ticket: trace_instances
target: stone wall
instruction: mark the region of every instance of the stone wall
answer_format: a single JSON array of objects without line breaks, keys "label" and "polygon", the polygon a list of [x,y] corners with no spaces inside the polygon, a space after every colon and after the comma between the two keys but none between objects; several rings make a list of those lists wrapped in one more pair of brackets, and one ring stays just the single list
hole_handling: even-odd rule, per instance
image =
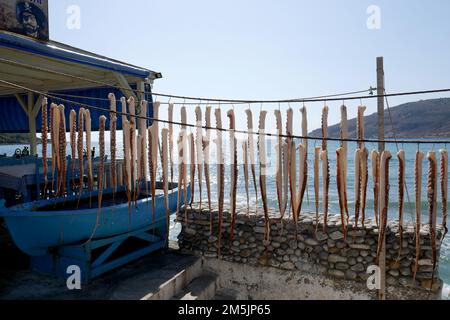
[{"label": "stone wall", "polygon": [[[354,227],[354,220],[350,219],[347,237],[344,241],[340,216],[330,215],[328,221],[328,229],[326,233],[321,232],[323,225],[319,222],[317,233],[315,215],[302,214],[298,223],[297,238],[295,223],[287,216],[281,221],[274,211],[270,211],[270,244],[266,255],[264,244],[264,219],[261,213],[247,215],[246,208],[238,210],[234,234],[234,240],[230,242],[230,215],[226,211],[223,218],[220,260],[218,256],[218,213],[213,209],[213,231],[210,235],[210,211],[194,209],[187,212],[187,222],[185,213],[181,212],[177,219],[182,225],[182,230],[179,236],[179,246],[181,251],[204,257],[206,265],[213,269],[225,268],[228,272],[221,271],[219,275],[224,286],[233,286],[242,292],[241,298],[254,298],[313,299],[377,299],[377,292],[369,290],[366,285],[368,277],[367,268],[374,264],[377,249],[378,231],[375,222],[369,219],[364,226]],[[400,254],[400,241],[398,231],[398,222],[390,220],[386,235],[386,282],[388,299],[433,299],[440,298],[442,284],[437,270],[434,276],[434,284],[431,292],[432,265],[431,260],[432,255],[428,225],[423,225],[421,233],[421,253],[419,261],[419,270],[414,281],[413,272],[415,261],[415,238],[414,225],[406,223],[404,227],[402,249]],[[240,278],[244,265],[254,276],[247,279]],[[278,282],[283,276],[288,278]],[[322,214],[318,221],[323,221]],[[442,230],[438,230],[439,238]]]}]

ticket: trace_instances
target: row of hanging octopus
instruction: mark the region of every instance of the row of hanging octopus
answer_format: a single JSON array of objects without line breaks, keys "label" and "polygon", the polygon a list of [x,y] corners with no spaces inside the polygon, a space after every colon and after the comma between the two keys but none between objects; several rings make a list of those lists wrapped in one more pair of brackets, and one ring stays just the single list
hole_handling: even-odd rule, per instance
[{"label": "row of hanging octopus", "polygon": [[[187,223],[187,187],[190,181],[191,190],[190,207],[194,203],[196,172],[200,195],[199,199],[200,211],[202,206],[202,191],[203,173],[206,184],[210,219],[210,231],[213,232],[213,220],[210,181],[210,157],[211,131],[216,130],[218,206],[218,251],[220,255],[225,193],[225,162],[223,148],[223,132],[230,132],[230,161],[231,165],[230,208],[231,221],[229,238],[233,241],[236,218],[236,199],[238,175],[236,127],[234,109],[227,112],[230,127],[224,130],[221,109],[217,108],[214,113],[216,126],[212,127],[212,107],[206,107],[204,127],[201,107],[195,109],[196,120],[195,135],[187,131],[187,108],[181,107],[181,130],[176,140],[178,148],[178,191],[177,213],[181,206],[181,192],[184,194],[185,219]],[[174,180],[174,156],[173,103],[168,106],[168,129],[164,128],[159,133],[159,102],[153,103],[153,123],[147,128],[145,114],[136,115],[136,104],[135,98],[121,99],[124,149],[124,167],[126,192],[130,209],[139,196],[142,179],[147,189],[147,172],[150,177],[150,195],[155,197],[159,142],[162,144],[160,153],[166,210],[169,216],[168,195],[168,183]],[[281,221],[285,216],[289,199],[292,216],[296,225],[299,219],[308,179],[308,132],[307,111],[304,106],[300,111],[302,117],[301,126],[302,137],[300,145],[296,144],[293,134],[293,108],[287,109],[287,120],[284,135],[281,110],[275,110],[277,133],[276,154],[277,158],[276,183],[278,206]],[[379,152],[374,150],[370,154],[364,143],[364,117],[365,107],[359,107],[357,119],[357,149],[354,156],[355,172],[355,203],[354,207],[355,227],[360,223],[364,226],[366,219],[366,204],[369,176],[369,155],[371,160],[375,219],[380,231],[376,259],[378,263],[387,226],[389,199],[389,162],[393,156],[389,151]],[[260,111],[258,129],[254,128],[252,110],[246,110],[248,139],[242,143],[243,166],[247,203],[249,208],[249,188],[251,179],[258,203],[258,188],[262,201],[265,224],[264,245],[267,251],[270,241],[270,223],[266,185],[266,111]],[[57,172],[59,178],[56,189],[52,178],[52,188],[59,197],[66,193],[66,132],[64,106],[52,104],[50,108],[50,127],[48,128],[47,103],[44,99],[42,113],[42,132],[45,191],[47,187],[47,135],[50,131],[52,147],[52,176]],[[427,153],[428,164],[427,192],[430,232],[434,269],[437,261],[437,212],[438,180],[440,184],[442,207],[442,224],[446,234],[448,163],[448,150],[440,150],[440,171],[435,151]],[[328,107],[324,107],[322,115],[322,146],[314,148],[314,192],[317,223],[319,215],[320,170],[323,178],[323,232],[327,232],[328,208],[328,198],[330,186],[330,164],[328,156]],[[346,240],[349,215],[347,188],[348,163],[348,134],[347,107],[341,106],[341,144],[337,151],[336,178],[343,235]],[[91,119],[89,110],[81,108],[78,113],[71,109],[69,122],[72,159],[79,159],[79,196],[82,192],[84,172],[83,162],[84,136],[86,132],[86,150],[91,148]],[[417,273],[420,252],[422,166],[425,155],[418,150],[415,160],[416,266]],[[117,120],[116,97],[110,93],[110,126],[111,174],[114,194],[117,190],[116,153],[116,132]],[[398,176],[400,251],[402,247],[405,185],[405,153],[402,149],[396,154],[399,161]],[[100,217],[104,170],[106,116],[99,118],[100,162],[98,170],[99,212]],[[93,187],[92,162],[91,154],[87,151],[87,164],[86,173],[90,193]],[[141,101],[141,111],[146,112],[147,102]],[[74,160],[71,164],[71,178],[75,176]],[[136,116],[139,122],[139,129],[136,137]],[[153,218],[155,214],[155,203],[153,202]],[[259,178],[256,168],[259,163]],[[254,139],[257,135],[256,149]]]}]

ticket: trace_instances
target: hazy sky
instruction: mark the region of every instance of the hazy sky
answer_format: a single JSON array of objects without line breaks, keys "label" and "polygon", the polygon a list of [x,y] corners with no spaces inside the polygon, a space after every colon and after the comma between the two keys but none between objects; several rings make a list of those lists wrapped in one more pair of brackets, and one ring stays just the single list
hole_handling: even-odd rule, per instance
[{"label": "hazy sky", "polygon": [[[386,87],[389,92],[450,87],[450,23],[448,19],[450,0],[420,1],[404,0],[388,1],[343,0],[315,1],[283,0],[278,1],[258,0],[233,0],[221,1],[193,0],[189,1],[155,0],[133,0],[123,1],[101,0],[50,0],[50,37],[55,40],[163,73],[164,78],[155,83],[154,92],[196,96],[248,99],[268,99],[297,98],[364,89],[376,85],[376,56],[385,57]],[[67,28],[67,7],[77,4],[81,10],[81,28],[73,31]],[[367,26],[368,17],[367,8],[372,5],[378,6],[381,12],[380,29],[370,30]],[[310,129],[320,126],[321,103],[308,104]],[[330,103],[330,124],[338,123],[340,102]],[[390,98],[392,105],[436,96]],[[243,114],[236,105],[238,116],[237,128],[244,128]],[[365,100],[369,114],[376,110],[375,100]],[[354,116],[358,102],[347,102],[350,116]],[[273,112],[269,111],[268,122],[273,123]],[[291,105],[296,111],[301,105]],[[279,106],[264,106],[271,110]],[[253,110],[259,111],[258,105]]]}]

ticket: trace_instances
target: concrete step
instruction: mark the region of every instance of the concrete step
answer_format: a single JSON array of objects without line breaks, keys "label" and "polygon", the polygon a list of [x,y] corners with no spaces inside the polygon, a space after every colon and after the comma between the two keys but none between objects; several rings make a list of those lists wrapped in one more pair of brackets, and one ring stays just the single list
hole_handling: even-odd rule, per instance
[{"label": "concrete step", "polygon": [[210,300],[214,298],[216,294],[216,290],[218,289],[218,277],[216,274],[205,272],[195,279],[179,294],[174,296],[171,300]]},{"label": "concrete step", "polygon": [[238,298],[239,292],[233,289],[226,288],[222,288],[218,290],[217,290],[216,294],[213,300],[226,301],[239,300]]},{"label": "concrete step", "polygon": [[168,300],[177,295],[181,293],[183,289],[187,287],[192,281],[200,276],[202,271],[202,266],[201,259],[197,258],[193,264],[187,265],[185,269],[180,272],[176,274],[171,278],[160,285],[158,291],[150,293],[143,297],[141,300]]}]

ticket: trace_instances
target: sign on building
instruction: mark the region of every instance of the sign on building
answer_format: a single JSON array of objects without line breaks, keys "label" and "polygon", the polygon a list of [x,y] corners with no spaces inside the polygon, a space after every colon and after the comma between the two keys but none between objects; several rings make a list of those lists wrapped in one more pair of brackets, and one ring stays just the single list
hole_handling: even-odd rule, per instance
[{"label": "sign on building", "polygon": [[24,35],[45,41],[49,40],[48,6],[48,0],[0,0],[0,29]]}]

